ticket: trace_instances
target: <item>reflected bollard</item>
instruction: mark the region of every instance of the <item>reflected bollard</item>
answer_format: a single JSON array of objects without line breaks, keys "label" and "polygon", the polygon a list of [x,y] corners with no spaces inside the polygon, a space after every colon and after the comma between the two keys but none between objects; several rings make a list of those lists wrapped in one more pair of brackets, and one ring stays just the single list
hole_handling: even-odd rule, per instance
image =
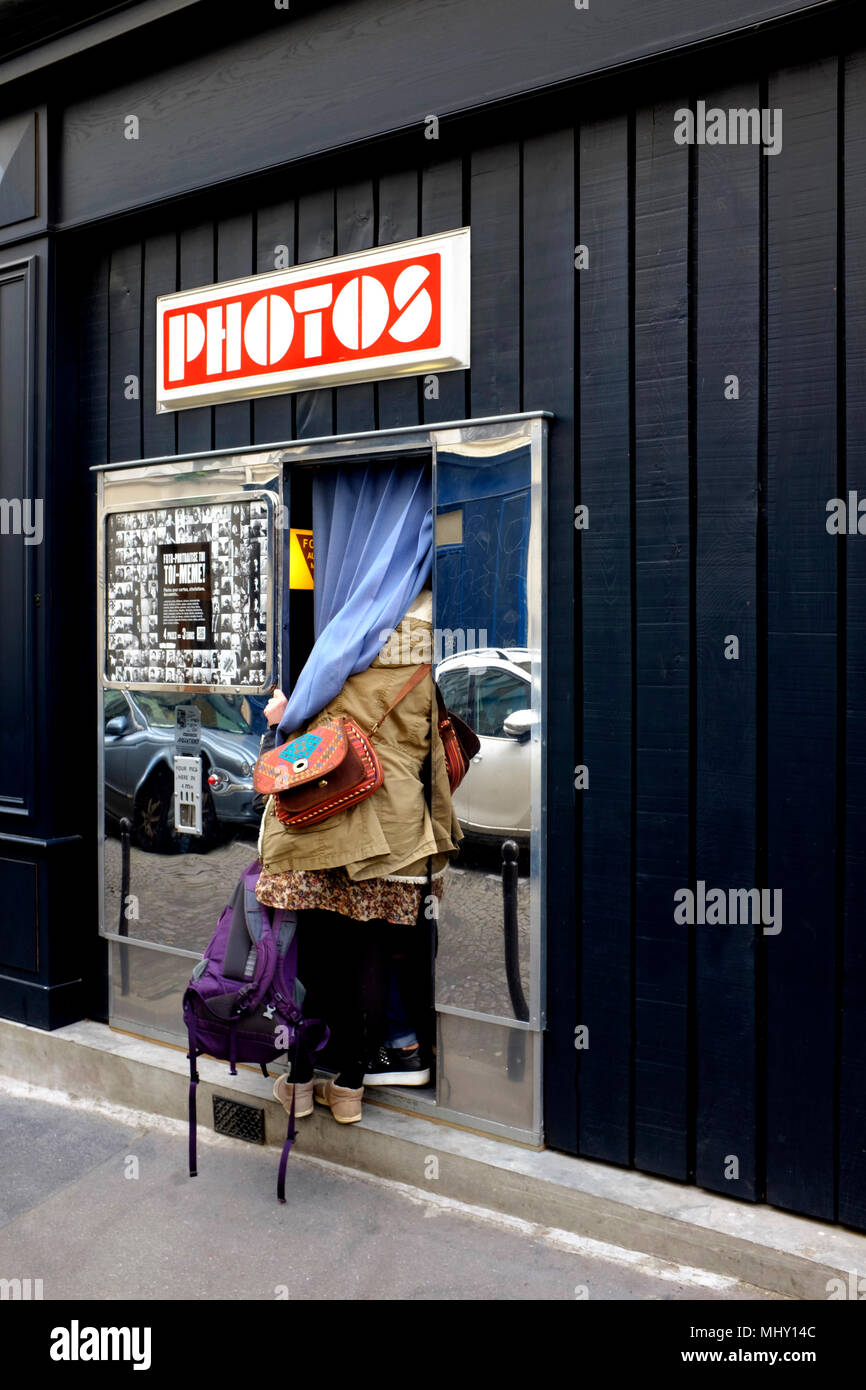
[{"label": "reflected bollard", "polygon": [[[501,847],[502,866],[504,946],[506,977],[512,1009],[516,1019],[526,1022],[529,1018],[529,1011],[523,991],[519,966],[518,910],[518,868],[519,848],[514,840],[505,840]],[[507,1074],[510,1080],[518,1082],[523,1079],[525,1064],[525,1039],[522,1030],[509,1029],[507,1052]]]},{"label": "reflected bollard", "polygon": [[523,991],[519,966],[518,914],[518,865],[519,849],[515,841],[506,839],[501,846],[504,920],[504,940],[506,975],[510,999],[515,1018],[525,1022],[529,1020],[529,1011]]},{"label": "reflected bollard", "polygon": [[[128,900],[130,883],[131,837],[132,823],[127,817],[120,820],[121,862],[121,876],[120,907],[117,931],[120,936],[128,936],[128,926],[126,914],[126,905]],[[129,991],[129,972],[128,949],[127,945],[119,945],[120,960],[121,994],[125,997]]]}]

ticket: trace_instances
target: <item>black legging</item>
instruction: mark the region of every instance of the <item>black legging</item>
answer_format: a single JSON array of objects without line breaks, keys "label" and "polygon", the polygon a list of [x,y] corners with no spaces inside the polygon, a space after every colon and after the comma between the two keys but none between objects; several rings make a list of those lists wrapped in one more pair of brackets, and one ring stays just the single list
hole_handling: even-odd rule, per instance
[{"label": "black legging", "polygon": [[[361,1086],[367,1064],[385,1035],[391,924],[382,920],[362,922],[334,912],[317,909],[298,912],[298,974],[307,991],[303,1007],[306,1018],[323,1018],[330,1030],[328,1056],[331,1066],[338,1070],[337,1084],[355,1089]],[[313,1076],[315,1059],[299,1053],[295,1079],[301,1084]]]}]

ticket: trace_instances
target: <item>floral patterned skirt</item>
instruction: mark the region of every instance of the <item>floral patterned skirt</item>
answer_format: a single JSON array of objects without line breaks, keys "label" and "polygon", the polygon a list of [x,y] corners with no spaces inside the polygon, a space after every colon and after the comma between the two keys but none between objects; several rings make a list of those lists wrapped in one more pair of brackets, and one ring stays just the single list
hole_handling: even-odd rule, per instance
[{"label": "floral patterned skirt", "polygon": [[[385,920],[397,925],[416,925],[427,890],[427,882],[418,883],[392,878],[374,878],[361,881],[351,880],[343,868],[313,870],[291,870],[271,875],[263,869],[256,884],[256,897],[262,903],[273,908],[298,910],[321,909],[336,912],[358,921]],[[432,877],[430,890],[437,899],[441,898],[444,886],[444,872]]]}]

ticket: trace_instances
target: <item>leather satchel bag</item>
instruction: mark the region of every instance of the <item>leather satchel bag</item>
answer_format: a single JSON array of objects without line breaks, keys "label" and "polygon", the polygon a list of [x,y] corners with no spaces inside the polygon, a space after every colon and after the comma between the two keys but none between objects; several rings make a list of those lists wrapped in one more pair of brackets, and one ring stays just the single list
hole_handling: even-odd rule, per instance
[{"label": "leather satchel bag", "polygon": [[444,750],[449,783],[452,793],[457,789],[467,773],[471,760],[480,751],[480,741],[474,731],[462,718],[446,708],[440,689],[436,684],[436,690],[438,709],[438,727]]},{"label": "leather satchel bag", "polygon": [[253,782],[255,791],[273,796],[275,813],[284,825],[292,827],[317,824],[369,797],[384,784],[384,771],[373,747],[372,740],[382,723],[406,695],[430,673],[432,667],[428,664],[419,667],[401,689],[396,698],[367,735],[351,717],[341,717],[324,722],[260,757],[254,767]]}]

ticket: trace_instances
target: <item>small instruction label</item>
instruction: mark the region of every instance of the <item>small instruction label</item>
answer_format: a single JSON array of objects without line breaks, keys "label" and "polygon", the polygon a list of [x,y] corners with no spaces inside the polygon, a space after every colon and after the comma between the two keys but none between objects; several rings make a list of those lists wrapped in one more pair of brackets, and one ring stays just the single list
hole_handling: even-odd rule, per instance
[{"label": "small instruction label", "polygon": [[202,835],[202,765],[199,757],[176,756],[174,760],[175,786],[175,828],[179,834]]},{"label": "small instruction label", "polygon": [[200,749],[201,737],[201,714],[199,709],[190,705],[178,705],[175,710],[175,755],[197,755]]}]

